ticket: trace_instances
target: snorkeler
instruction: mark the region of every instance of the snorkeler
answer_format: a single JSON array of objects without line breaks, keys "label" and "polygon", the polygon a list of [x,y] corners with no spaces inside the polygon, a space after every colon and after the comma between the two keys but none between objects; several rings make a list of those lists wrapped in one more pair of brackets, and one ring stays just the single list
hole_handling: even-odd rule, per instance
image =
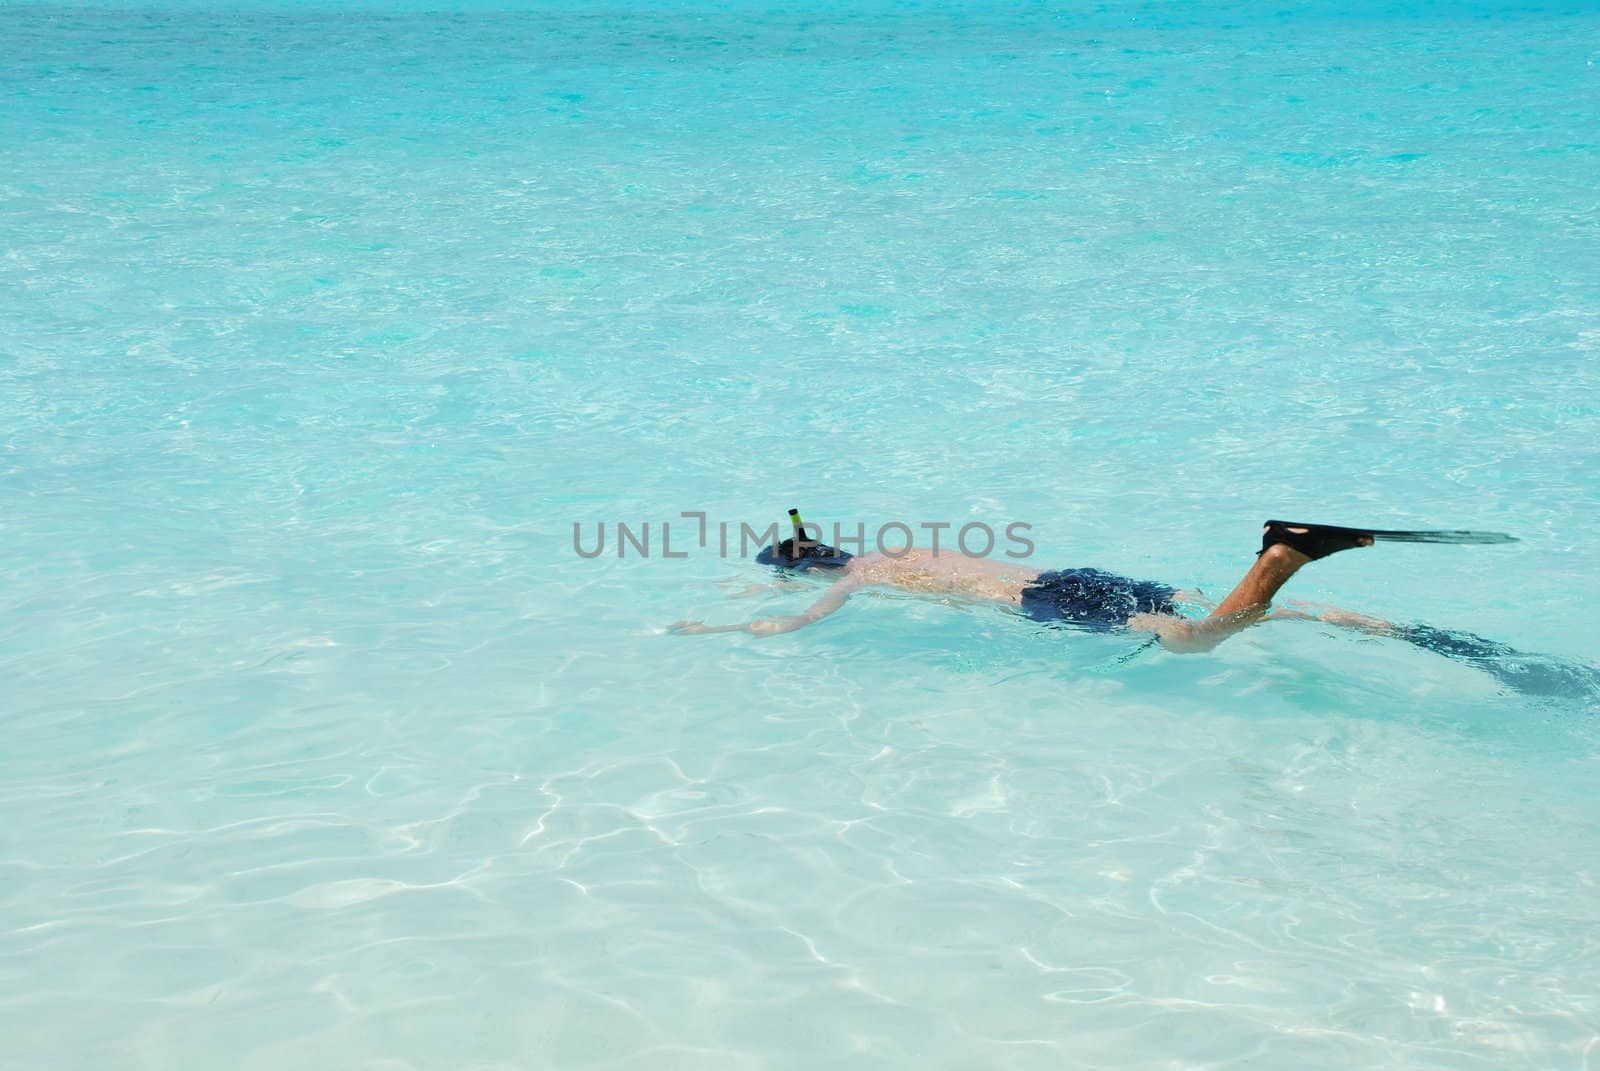
[{"label": "snorkeler", "polygon": [[[1398,638],[1484,669],[1521,690],[1545,694],[1592,694],[1600,685],[1600,675],[1587,667],[1569,666],[1468,634],[1420,626],[1401,626],[1374,617],[1328,608],[1315,613],[1272,608],[1273,597],[1304,565],[1332,554],[1385,541],[1466,544],[1515,543],[1515,537],[1499,533],[1463,531],[1389,531],[1270,520],[1263,527],[1262,548],[1247,573],[1221,602],[1211,607],[1200,593],[1180,591],[1159,582],[1134,580],[1092,568],[1038,571],[1013,562],[910,549],[896,556],[880,553],[853,555],[809,538],[796,510],[789,511],[795,534],[775,546],[765,547],[755,560],[788,573],[825,573],[837,576],[817,601],[801,614],[714,627],[698,621],[679,621],[669,628],[680,635],[741,631],[764,637],[794,631],[836,612],[856,590],[881,588],[1008,607],[1036,620],[1095,632],[1130,631],[1150,633],[1169,651],[1188,654],[1209,651],[1228,638],[1266,619],[1311,619]],[[1210,609],[1204,617],[1182,617],[1180,606]]]}]

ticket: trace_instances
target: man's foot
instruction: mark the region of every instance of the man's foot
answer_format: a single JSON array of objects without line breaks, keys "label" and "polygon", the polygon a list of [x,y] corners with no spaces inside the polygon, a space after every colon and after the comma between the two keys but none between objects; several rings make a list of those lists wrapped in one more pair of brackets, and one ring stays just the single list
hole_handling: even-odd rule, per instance
[{"label": "man's foot", "polygon": [[1275,545],[1285,545],[1312,560],[1318,560],[1337,552],[1358,547],[1372,546],[1376,540],[1372,531],[1333,526],[1268,520],[1263,528],[1262,554]]},{"label": "man's foot", "polygon": [[1517,542],[1517,538],[1504,533],[1464,530],[1403,530],[1361,529],[1326,525],[1270,520],[1264,524],[1262,552],[1274,545],[1285,545],[1315,560],[1343,550],[1372,545],[1377,541],[1466,545],[1473,544],[1503,544]]}]

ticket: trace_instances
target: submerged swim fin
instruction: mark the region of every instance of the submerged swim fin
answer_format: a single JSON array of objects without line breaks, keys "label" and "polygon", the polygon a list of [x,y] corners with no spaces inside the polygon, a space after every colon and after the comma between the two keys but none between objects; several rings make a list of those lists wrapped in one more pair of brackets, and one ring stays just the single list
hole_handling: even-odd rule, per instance
[{"label": "submerged swim fin", "polygon": [[1338,526],[1269,520],[1264,524],[1261,553],[1273,545],[1284,544],[1316,560],[1340,551],[1370,545],[1377,541],[1469,545],[1504,544],[1518,541],[1516,537],[1504,533],[1463,530],[1392,530],[1351,528]]}]

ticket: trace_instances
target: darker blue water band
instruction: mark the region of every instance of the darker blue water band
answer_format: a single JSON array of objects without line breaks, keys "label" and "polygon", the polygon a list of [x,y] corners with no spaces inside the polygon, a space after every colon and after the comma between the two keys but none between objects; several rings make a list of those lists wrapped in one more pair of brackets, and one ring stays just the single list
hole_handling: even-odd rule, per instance
[{"label": "darker blue water band", "polygon": [[1568,698],[1600,698],[1600,671],[1590,666],[1520,651],[1508,645],[1469,633],[1423,625],[1413,625],[1395,629],[1393,635],[1416,646],[1480,669],[1514,689],[1527,695]]}]

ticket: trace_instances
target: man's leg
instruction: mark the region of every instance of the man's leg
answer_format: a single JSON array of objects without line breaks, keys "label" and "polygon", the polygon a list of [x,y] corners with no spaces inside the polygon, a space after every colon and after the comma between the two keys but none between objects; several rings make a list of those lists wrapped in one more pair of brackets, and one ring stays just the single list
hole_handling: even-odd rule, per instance
[{"label": "man's leg", "polygon": [[1226,618],[1239,624],[1232,631],[1238,631],[1260,620],[1270,610],[1271,600],[1288,580],[1303,566],[1311,560],[1308,556],[1283,544],[1275,544],[1261,553],[1245,576],[1213,611],[1207,620],[1215,618]]},{"label": "man's leg", "polygon": [[[1129,620],[1130,629],[1153,632],[1169,650],[1181,653],[1207,652],[1229,637],[1260,621],[1270,612],[1272,598],[1298,570],[1310,561],[1311,557],[1283,543],[1274,543],[1261,553],[1245,576],[1208,617],[1199,621],[1187,621],[1166,615],[1140,613]],[[1372,545],[1369,538],[1361,545]]]}]

